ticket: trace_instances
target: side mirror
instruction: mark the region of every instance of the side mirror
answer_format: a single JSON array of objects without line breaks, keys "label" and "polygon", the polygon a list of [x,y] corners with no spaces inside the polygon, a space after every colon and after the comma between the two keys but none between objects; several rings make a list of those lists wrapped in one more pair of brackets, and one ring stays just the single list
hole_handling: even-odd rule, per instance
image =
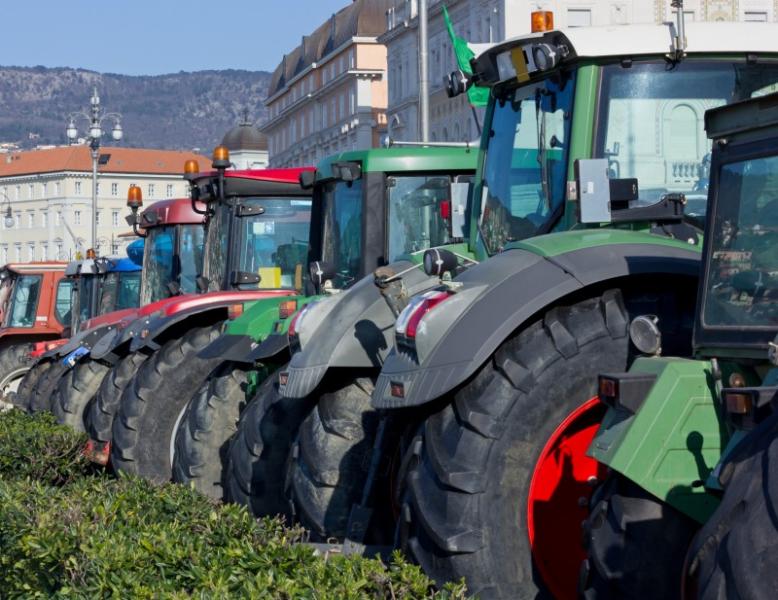
[{"label": "side mirror", "polygon": [[456,268],[458,264],[457,256],[451,251],[443,249],[432,248],[425,251],[423,258],[423,265],[425,273],[429,276],[434,276],[441,277],[447,272],[452,273]]},{"label": "side mirror", "polygon": [[638,200],[638,179],[609,179],[609,159],[587,159],[575,161],[574,166],[576,190],[578,205],[578,218],[581,223],[609,223],[613,221],[612,211],[628,208],[630,201]]},{"label": "side mirror", "polygon": [[316,172],[311,170],[300,172],[299,180],[300,186],[304,190],[311,189],[314,185]]},{"label": "side mirror", "polygon": [[309,270],[310,278],[314,286],[319,294],[323,290],[325,283],[332,280],[335,275],[335,268],[330,264],[323,261],[312,261],[309,266]]},{"label": "side mirror", "polygon": [[452,98],[456,97],[467,91],[470,82],[465,74],[460,70],[456,70],[443,77],[443,81],[447,96],[447,97]]}]

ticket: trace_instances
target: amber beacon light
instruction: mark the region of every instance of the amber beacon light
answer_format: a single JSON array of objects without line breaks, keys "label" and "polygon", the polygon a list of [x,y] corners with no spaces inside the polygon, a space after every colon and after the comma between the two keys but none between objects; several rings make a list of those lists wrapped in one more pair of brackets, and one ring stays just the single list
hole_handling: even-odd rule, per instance
[{"label": "amber beacon light", "polygon": [[533,33],[549,31],[553,30],[554,26],[554,19],[552,11],[540,10],[542,11],[533,11],[531,14],[531,32]]},{"label": "amber beacon light", "polygon": [[136,185],[131,185],[128,190],[127,199],[127,206],[131,209],[136,210],[141,207],[143,203],[142,198],[142,192],[140,187]]},{"label": "amber beacon light", "polygon": [[213,164],[213,168],[220,169],[225,169],[230,166],[229,151],[227,147],[221,145],[214,148],[212,159]]}]

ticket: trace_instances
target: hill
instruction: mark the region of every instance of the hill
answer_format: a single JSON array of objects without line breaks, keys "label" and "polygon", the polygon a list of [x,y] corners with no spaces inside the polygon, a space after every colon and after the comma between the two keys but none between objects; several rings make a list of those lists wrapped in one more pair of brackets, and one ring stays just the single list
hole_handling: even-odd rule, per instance
[{"label": "hill", "polygon": [[[0,67],[0,142],[15,142],[26,149],[41,144],[66,144],[65,130],[69,113],[88,110],[93,86],[97,86],[103,109],[121,113],[124,132],[123,145],[154,148],[187,149],[198,148],[206,154],[219,142],[226,131],[240,121],[245,113],[250,120],[259,124],[267,117],[263,102],[267,93],[271,73],[236,70],[185,72],[154,76],[132,76],[100,73],[81,69],[33,67]],[[83,119],[76,122],[80,133],[84,132],[86,124]]]}]

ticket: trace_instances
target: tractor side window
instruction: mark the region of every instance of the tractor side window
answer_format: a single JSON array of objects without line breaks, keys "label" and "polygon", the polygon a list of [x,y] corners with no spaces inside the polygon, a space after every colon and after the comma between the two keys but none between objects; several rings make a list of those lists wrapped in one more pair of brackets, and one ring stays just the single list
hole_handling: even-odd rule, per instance
[{"label": "tractor side window", "polygon": [[180,258],[180,287],[183,294],[195,293],[197,289],[196,279],[202,273],[203,259],[203,251],[205,232],[203,226],[198,224],[180,226],[178,254]]},{"label": "tractor side window", "polygon": [[174,253],[175,249],[175,226],[158,226],[149,229],[145,240],[144,259],[143,269],[145,281],[143,304],[152,303],[170,296],[169,283],[175,281]]},{"label": "tractor side window", "polygon": [[119,274],[119,284],[116,299],[115,310],[120,310],[137,307],[139,304],[139,299],[141,275],[139,270],[134,272],[123,272]]},{"label": "tractor side window", "polygon": [[35,323],[35,319],[41,285],[41,276],[24,275],[18,277],[14,287],[13,298],[10,310],[10,317],[8,323],[8,327],[33,327]]},{"label": "tractor side window", "polygon": [[213,214],[208,225],[205,247],[205,259],[203,267],[203,274],[208,282],[208,291],[219,291],[226,280],[228,267],[227,262],[230,237],[230,227],[232,216],[232,208],[226,204],[218,202],[212,204]]},{"label": "tractor side window", "polygon": [[106,274],[103,279],[100,292],[100,300],[97,314],[101,315],[106,314],[115,310],[116,297],[120,274],[115,272]]},{"label": "tractor side window", "polygon": [[389,261],[396,261],[402,256],[449,243],[450,239],[449,229],[451,216],[450,177],[445,174],[435,176],[392,176],[387,178],[387,185],[389,193]]},{"label": "tractor side window", "polygon": [[72,298],[73,284],[72,280],[63,278],[58,282],[55,301],[55,310],[54,312],[56,320],[64,327],[70,325],[71,319]]},{"label": "tractor side window", "polygon": [[337,288],[343,288],[353,282],[359,272],[362,248],[363,184],[361,178],[350,182],[340,181],[327,184],[324,196],[324,209],[323,260],[334,267],[336,275],[333,285]]},{"label": "tractor side window", "polygon": [[302,289],[304,272],[308,257],[309,235],[312,203],[310,199],[282,198],[253,198],[240,200],[243,205],[260,206],[265,210],[260,214],[238,218],[240,235],[238,246],[239,258],[235,270],[259,275],[260,283],[244,284],[239,285],[239,289],[276,289],[283,288]]},{"label": "tractor side window", "polygon": [[546,231],[553,223],[555,215],[565,199],[568,138],[571,117],[573,86],[570,80],[561,86],[549,80],[538,85],[507,92],[506,96],[497,99],[493,110],[484,166],[481,194],[482,208],[479,231],[490,254],[502,251],[508,243],[528,238]]},{"label": "tractor side window", "polygon": [[93,294],[96,276],[80,276],[77,286],[79,298],[78,299],[79,322],[82,323],[94,316],[93,312],[95,308],[92,304]]},{"label": "tractor side window", "polygon": [[772,328],[778,326],[778,156],[771,156],[722,165],[716,199],[716,212],[712,234],[711,256],[705,293],[703,321],[706,326]]}]

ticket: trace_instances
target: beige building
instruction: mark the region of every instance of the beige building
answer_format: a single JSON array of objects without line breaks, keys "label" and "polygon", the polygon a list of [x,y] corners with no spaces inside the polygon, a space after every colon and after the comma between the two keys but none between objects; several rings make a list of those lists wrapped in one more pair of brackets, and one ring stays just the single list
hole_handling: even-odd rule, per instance
[{"label": "beige building", "polygon": [[302,38],[300,45],[285,55],[273,74],[266,102],[270,117],[260,129],[268,138],[271,166],[275,167],[314,164],[321,158],[336,152],[377,146],[386,127],[387,86],[386,79],[386,48],[376,40],[385,29],[386,13],[392,0],[354,0],[309,35]]},{"label": "beige building", "polygon": [[[555,27],[560,28],[636,23],[664,22],[675,18],[669,0],[428,0],[429,21],[430,133],[430,141],[473,141],[479,136],[474,115],[465,95],[449,100],[443,86],[443,78],[456,68],[455,58],[442,16],[442,4],[446,5],[456,33],[472,43],[496,42],[530,32],[530,12],[541,9],[554,11]],[[419,83],[418,56],[418,0],[392,0],[386,14],[385,32],[377,39],[387,47],[387,74],[389,95],[387,118],[392,139],[417,141],[420,136],[418,105]],[[778,21],[778,0],[684,0],[684,10],[687,21]],[[479,122],[484,115],[478,110]]]},{"label": "beige building", "polygon": [[[92,197],[92,178],[90,148],[80,145],[0,154],[0,263],[37,260],[71,259],[79,252],[84,253],[91,239]],[[118,235],[128,231],[126,200],[129,185],[134,184],[141,186],[145,206],[156,200],[189,196],[188,185],[182,177],[185,160],[197,159],[202,169],[210,166],[210,159],[190,152],[112,147],[102,147],[100,152],[108,161],[98,167],[97,234],[97,251],[103,255],[121,253],[130,239]],[[14,223],[8,227],[4,219],[10,205]]]}]

